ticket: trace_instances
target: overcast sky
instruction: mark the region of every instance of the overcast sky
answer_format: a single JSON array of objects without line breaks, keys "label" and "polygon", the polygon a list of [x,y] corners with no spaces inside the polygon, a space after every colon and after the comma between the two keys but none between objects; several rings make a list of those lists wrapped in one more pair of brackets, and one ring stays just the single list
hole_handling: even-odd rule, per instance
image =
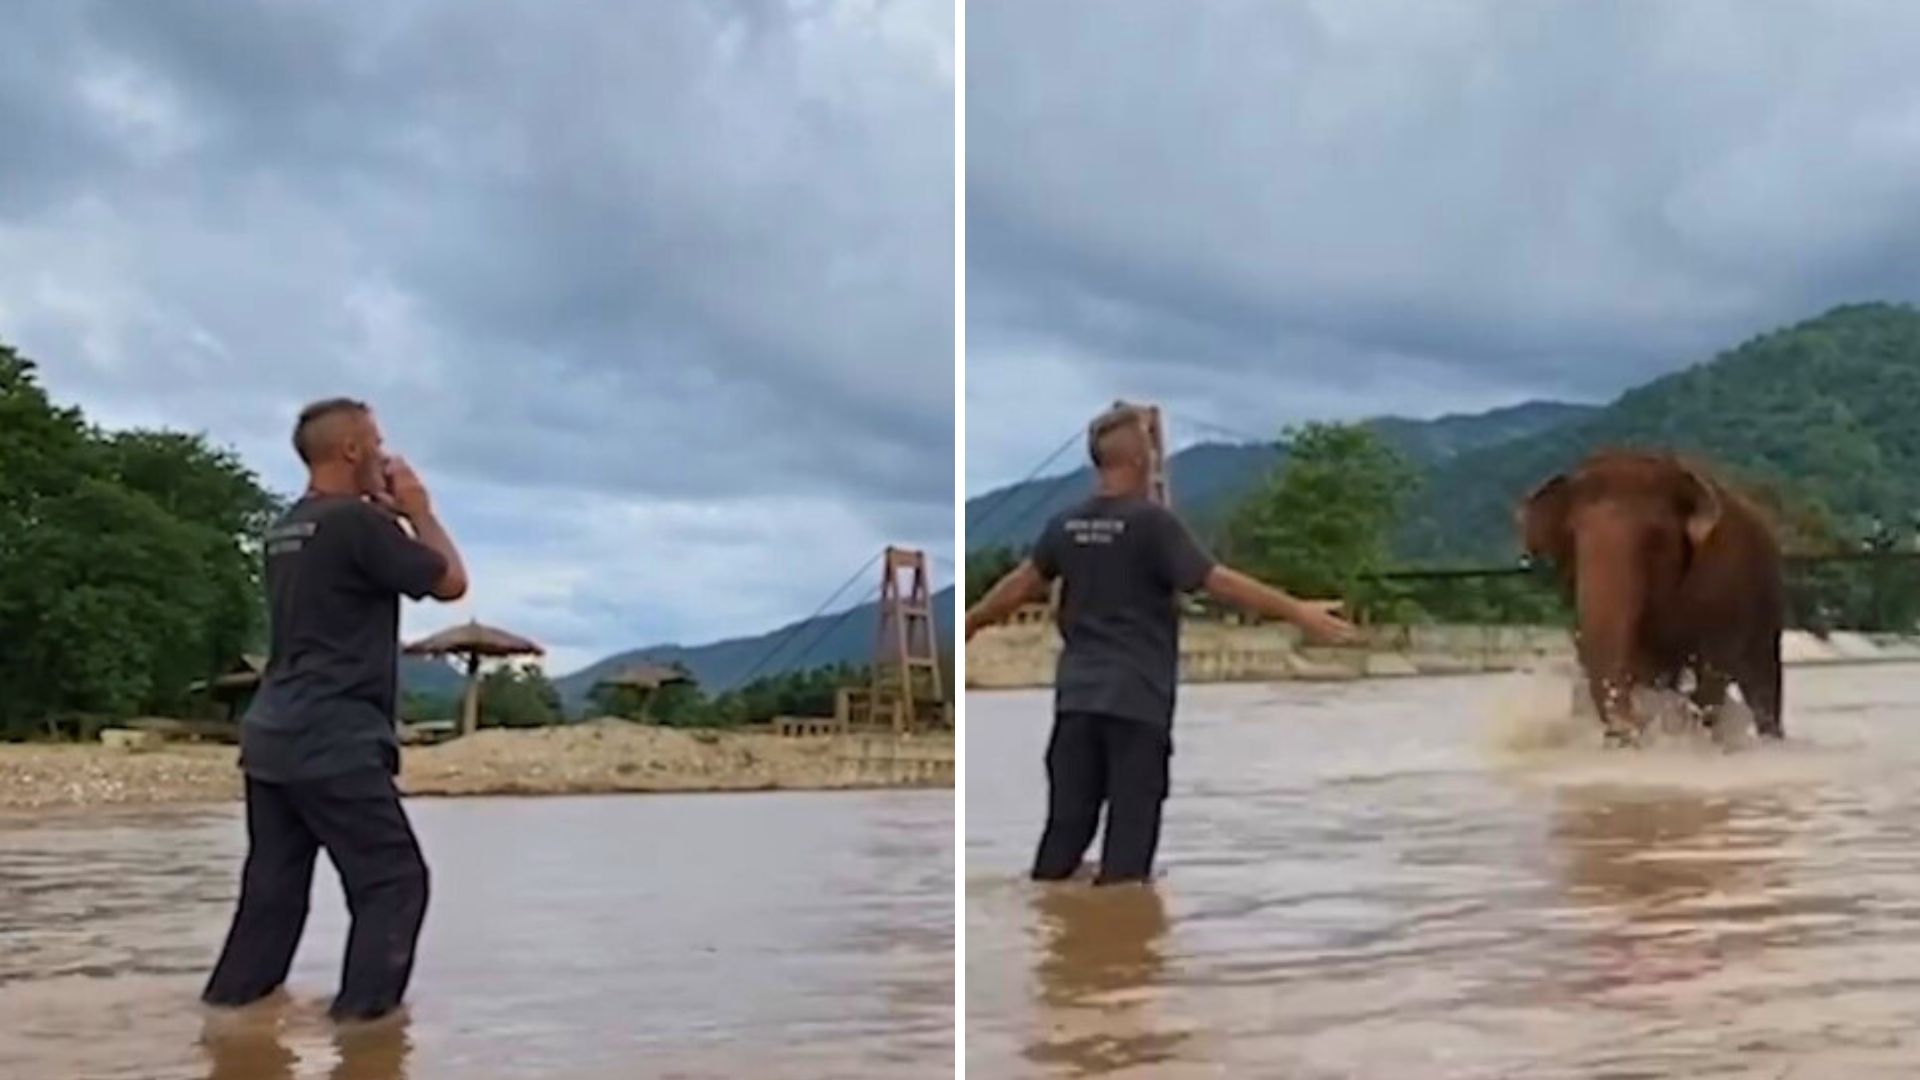
[{"label": "overcast sky", "polygon": [[947,0],[587,2],[43,2],[9,5],[0,69],[0,335],[37,361],[49,391],[103,423],[200,429],[237,450],[280,491],[303,483],[286,438],[301,403],[345,393],[373,401],[393,447],[417,463],[474,572],[468,601],[408,611],[408,634],[474,615],[544,641],[559,672],[621,647],[757,633],[807,613],[887,541],[931,548],[943,583],[951,578],[953,470],[953,31]]},{"label": "overcast sky", "polygon": [[1018,478],[1116,395],[1164,402],[1176,442],[1207,434],[1198,424],[1269,435],[1290,421],[1481,409],[1539,396],[1592,402],[1843,301],[1920,297],[1920,4],[1689,0],[1685,3],[1381,2],[1178,3],[1167,0],[972,0],[967,10],[968,493]]}]

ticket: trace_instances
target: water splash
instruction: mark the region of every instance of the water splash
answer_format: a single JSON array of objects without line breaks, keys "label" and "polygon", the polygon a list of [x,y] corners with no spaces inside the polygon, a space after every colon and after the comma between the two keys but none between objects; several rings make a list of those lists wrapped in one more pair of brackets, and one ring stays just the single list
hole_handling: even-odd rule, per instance
[{"label": "water splash", "polygon": [[[1543,752],[1600,747],[1605,731],[1594,706],[1584,677],[1575,665],[1560,661],[1528,669],[1509,677],[1491,701],[1487,738],[1491,749],[1500,754],[1526,756]],[[1714,726],[1708,727],[1709,717],[1682,692],[1637,688],[1631,691],[1633,711],[1641,721],[1639,748],[1643,751],[1675,750],[1724,752],[1753,745],[1752,715],[1742,703],[1730,698],[1716,711]]]}]

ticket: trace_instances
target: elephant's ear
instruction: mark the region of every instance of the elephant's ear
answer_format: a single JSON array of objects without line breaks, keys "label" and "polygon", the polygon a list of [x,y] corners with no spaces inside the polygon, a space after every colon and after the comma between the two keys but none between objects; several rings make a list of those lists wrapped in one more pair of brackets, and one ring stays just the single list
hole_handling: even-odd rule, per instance
[{"label": "elephant's ear", "polygon": [[1531,556],[1544,557],[1556,563],[1564,563],[1570,550],[1569,516],[1571,509],[1572,484],[1564,473],[1553,476],[1535,488],[1517,508],[1516,521],[1525,551]]},{"label": "elephant's ear", "polygon": [[1685,529],[1690,542],[1696,549],[1704,544],[1717,527],[1722,517],[1723,507],[1718,488],[1710,478],[1690,466],[1681,465],[1686,481],[1681,501],[1685,520]]}]

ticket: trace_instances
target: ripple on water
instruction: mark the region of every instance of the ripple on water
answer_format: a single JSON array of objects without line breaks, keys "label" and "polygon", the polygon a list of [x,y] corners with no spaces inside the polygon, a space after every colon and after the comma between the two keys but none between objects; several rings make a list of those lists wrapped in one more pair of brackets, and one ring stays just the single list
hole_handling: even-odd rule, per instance
[{"label": "ripple on water", "polygon": [[516,1078],[668,1076],[845,1077],[950,1077],[952,1070],[952,800],[940,791],[507,800],[437,800],[410,805],[435,877],[408,1021],[390,1032],[337,1033],[323,1015],[337,977],[346,918],[332,870],[323,859],[316,875],[313,912],[286,998],[208,1026],[196,999],[230,918],[244,830],[235,808],[137,823],[119,814],[0,821],[0,1076],[114,1080],[291,1079],[296,1076]]},{"label": "ripple on water", "polygon": [[1018,880],[1039,825],[1045,695],[979,695],[969,701],[969,819],[969,1066],[985,1075],[1463,1077],[1729,1076],[1909,1076],[1920,1047],[1911,1019],[1920,1004],[1920,737],[1920,667],[1789,672],[1787,743],[1714,746],[1672,727],[1639,752],[1601,751],[1595,721],[1572,714],[1573,687],[1565,673],[1315,687],[1196,687],[1183,690],[1157,918],[1142,918],[1046,898]]}]

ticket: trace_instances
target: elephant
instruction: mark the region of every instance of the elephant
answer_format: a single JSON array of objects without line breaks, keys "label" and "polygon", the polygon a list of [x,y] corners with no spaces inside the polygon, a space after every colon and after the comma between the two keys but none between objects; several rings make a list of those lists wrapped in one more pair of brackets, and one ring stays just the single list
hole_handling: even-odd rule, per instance
[{"label": "elephant", "polygon": [[1687,673],[1695,679],[1690,695],[1712,729],[1730,684],[1737,685],[1761,738],[1783,739],[1781,638],[1785,619],[1784,561],[1771,524],[1756,504],[1712,475],[1704,465],[1672,454],[1602,448],[1572,469],[1545,480],[1528,495],[1515,514],[1528,559],[1550,563],[1575,603],[1577,655],[1610,747],[1638,744],[1646,719],[1635,714],[1634,689],[1679,690]]}]

